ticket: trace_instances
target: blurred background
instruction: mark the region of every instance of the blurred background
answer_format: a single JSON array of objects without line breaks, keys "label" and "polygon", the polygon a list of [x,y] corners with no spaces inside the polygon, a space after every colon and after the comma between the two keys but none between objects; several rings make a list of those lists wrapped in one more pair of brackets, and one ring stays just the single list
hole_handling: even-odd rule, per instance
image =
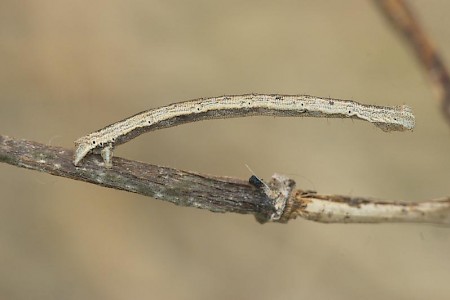
[{"label": "blurred background", "polygon": [[[216,175],[249,178],[248,164],[260,177],[267,179],[276,171],[295,179],[299,188],[316,190],[321,193],[367,196],[385,199],[416,201],[450,195],[449,127],[439,113],[438,103],[416,59],[370,1],[255,1],[172,0],[168,1],[18,1],[0,1],[0,134],[71,148],[77,138],[143,110],[190,99],[227,94],[258,93],[305,94],[355,100],[368,104],[413,106],[418,123],[413,133],[385,133],[366,123],[348,120],[298,119],[259,117],[204,122],[148,133],[116,149],[115,155],[146,162]],[[0,299],[295,299],[448,299],[450,292],[450,229],[425,225],[326,225],[298,219],[287,224],[259,224],[249,215],[223,214],[175,206],[158,200],[0,164]],[[450,62],[449,2],[443,0],[411,1],[426,30],[437,44],[445,61]]]}]

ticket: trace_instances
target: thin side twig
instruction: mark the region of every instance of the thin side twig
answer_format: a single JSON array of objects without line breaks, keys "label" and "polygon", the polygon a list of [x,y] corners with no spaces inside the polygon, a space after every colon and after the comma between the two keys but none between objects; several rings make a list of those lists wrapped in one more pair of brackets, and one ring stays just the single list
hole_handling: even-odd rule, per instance
[{"label": "thin side twig", "polygon": [[445,197],[441,199],[421,201],[420,202],[398,201],[392,202],[361,197],[355,197],[335,195],[320,195],[310,191],[297,190],[293,197],[286,207],[285,214],[280,221],[293,219],[298,216],[310,220],[325,223],[427,223],[439,225],[450,225],[450,197]]},{"label": "thin side twig", "polygon": [[105,168],[101,157],[94,155],[88,156],[81,167],[75,167],[72,162],[73,150],[44,145],[36,142],[0,136],[0,161],[11,165],[87,182],[101,186],[140,194],[183,206],[205,209],[215,212],[230,212],[255,215],[260,223],[269,221],[285,223],[297,217],[324,223],[366,223],[399,222],[425,223],[450,225],[450,198],[417,202],[389,202],[363,198],[332,195],[321,195],[314,192],[295,189],[295,181],[280,175],[275,174],[270,182],[265,184],[253,180],[250,182],[228,177],[219,177],[152,165],[116,157],[112,169]]},{"label": "thin side twig", "polygon": [[390,22],[393,27],[404,37],[415,53],[419,61],[427,73],[429,79],[441,102],[441,108],[444,116],[449,123],[450,121],[450,78],[449,73],[440,55],[429,38],[416,17],[412,9],[408,6],[407,1],[401,0],[374,0],[374,2],[380,9],[383,14]]}]

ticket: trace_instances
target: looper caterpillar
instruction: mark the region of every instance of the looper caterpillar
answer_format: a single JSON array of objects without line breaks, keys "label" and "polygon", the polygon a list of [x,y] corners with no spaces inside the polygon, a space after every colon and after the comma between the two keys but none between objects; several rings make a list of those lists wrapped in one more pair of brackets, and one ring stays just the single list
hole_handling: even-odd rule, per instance
[{"label": "looper caterpillar", "polygon": [[305,95],[252,94],[232,95],[208,98],[203,98],[184,102],[176,103],[142,112],[94,132],[75,141],[75,148],[74,164],[76,165],[91,151],[101,154],[106,166],[112,166],[113,147],[126,142],[146,132],[202,120],[256,116],[306,117],[327,118],[350,118],[368,121],[384,131],[398,131],[411,130],[415,124],[415,118],[410,107],[405,105],[390,107],[360,104],[354,101],[323,98]]}]

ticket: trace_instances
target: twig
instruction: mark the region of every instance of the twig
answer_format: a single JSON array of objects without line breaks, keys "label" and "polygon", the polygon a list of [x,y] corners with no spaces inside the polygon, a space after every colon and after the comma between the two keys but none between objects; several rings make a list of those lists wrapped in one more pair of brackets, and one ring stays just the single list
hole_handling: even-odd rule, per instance
[{"label": "twig", "polygon": [[430,39],[422,28],[414,13],[405,0],[373,0],[380,7],[383,14],[400,34],[404,36],[407,41],[414,51],[418,59],[426,71],[431,82],[441,102],[441,108],[445,118],[450,122],[450,78],[449,73],[439,54],[433,45]]},{"label": "twig", "polygon": [[81,167],[75,167],[72,162],[73,156],[73,150],[45,145],[31,141],[14,139],[0,135],[0,161],[13,165],[43,172],[76,180],[84,181],[102,186],[136,193],[171,202],[178,205],[196,207],[210,210],[214,212],[231,212],[269,215],[273,212],[270,203],[266,203],[264,195],[245,181],[222,177],[216,177],[146,164],[117,157],[114,161],[115,165],[110,169],[104,167],[101,157],[94,155],[89,156]]},{"label": "twig", "polygon": [[293,219],[296,215],[309,220],[325,223],[396,223],[425,223],[446,225],[450,225],[450,197],[440,199],[417,202],[411,202],[401,201],[391,202],[360,197],[356,197],[333,195],[319,195],[313,192],[297,190],[293,200],[287,205],[285,213],[287,220]]},{"label": "twig", "polygon": [[407,202],[387,202],[353,197],[330,195],[320,195],[310,191],[295,190],[295,182],[288,178],[275,174],[267,185],[254,178],[249,182],[228,177],[219,177],[146,164],[117,157],[114,165],[111,169],[107,169],[99,156],[93,155],[86,158],[82,167],[75,167],[72,162],[73,150],[44,145],[36,142],[15,139],[0,135],[0,162],[99,185],[105,187],[137,193],[183,206],[205,209],[215,212],[231,212],[255,215],[261,223],[270,221],[284,223],[299,216],[305,219],[326,223],[360,223],[405,222],[440,224],[450,224],[450,198],[413,203]]}]

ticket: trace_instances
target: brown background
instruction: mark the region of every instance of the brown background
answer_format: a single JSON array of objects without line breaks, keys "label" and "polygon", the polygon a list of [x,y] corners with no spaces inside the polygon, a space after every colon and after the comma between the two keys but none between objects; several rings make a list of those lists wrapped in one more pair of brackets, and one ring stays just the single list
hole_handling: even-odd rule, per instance
[{"label": "brown background", "polygon": [[[252,118],[201,122],[148,134],[118,148],[116,155],[152,163],[212,174],[249,178],[246,163],[261,177],[268,178],[276,171],[295,178],[299,187],[329,193],[369,196],[386,199],[414,201],[450,195],[449,127],[443,120],[427,81],[413,56],[369,1],[349,1],[180,1],[16,1],[0,1],[0,122],[1,134],[69,147],[76,138],[143,110],[179,101],[201,97],[256,92],[318,95],[384,105],[409,104],[415,109],[418,127],[411,133],[384,133],[369,124],[348,120]],[[179,207],[149,198],[25,170],[2,164],[0,168],[0,299],[272,299],[447,299],[450,294],[450,232],[447,228],[419,225],[327,225],[298,220],[286,225],[272,224],[260,225],[250,216],[219,214]],[[426,28],[439,46],[445,60],[450,63],[450,28],[448,21],[449,1],[412,1]]]}]

